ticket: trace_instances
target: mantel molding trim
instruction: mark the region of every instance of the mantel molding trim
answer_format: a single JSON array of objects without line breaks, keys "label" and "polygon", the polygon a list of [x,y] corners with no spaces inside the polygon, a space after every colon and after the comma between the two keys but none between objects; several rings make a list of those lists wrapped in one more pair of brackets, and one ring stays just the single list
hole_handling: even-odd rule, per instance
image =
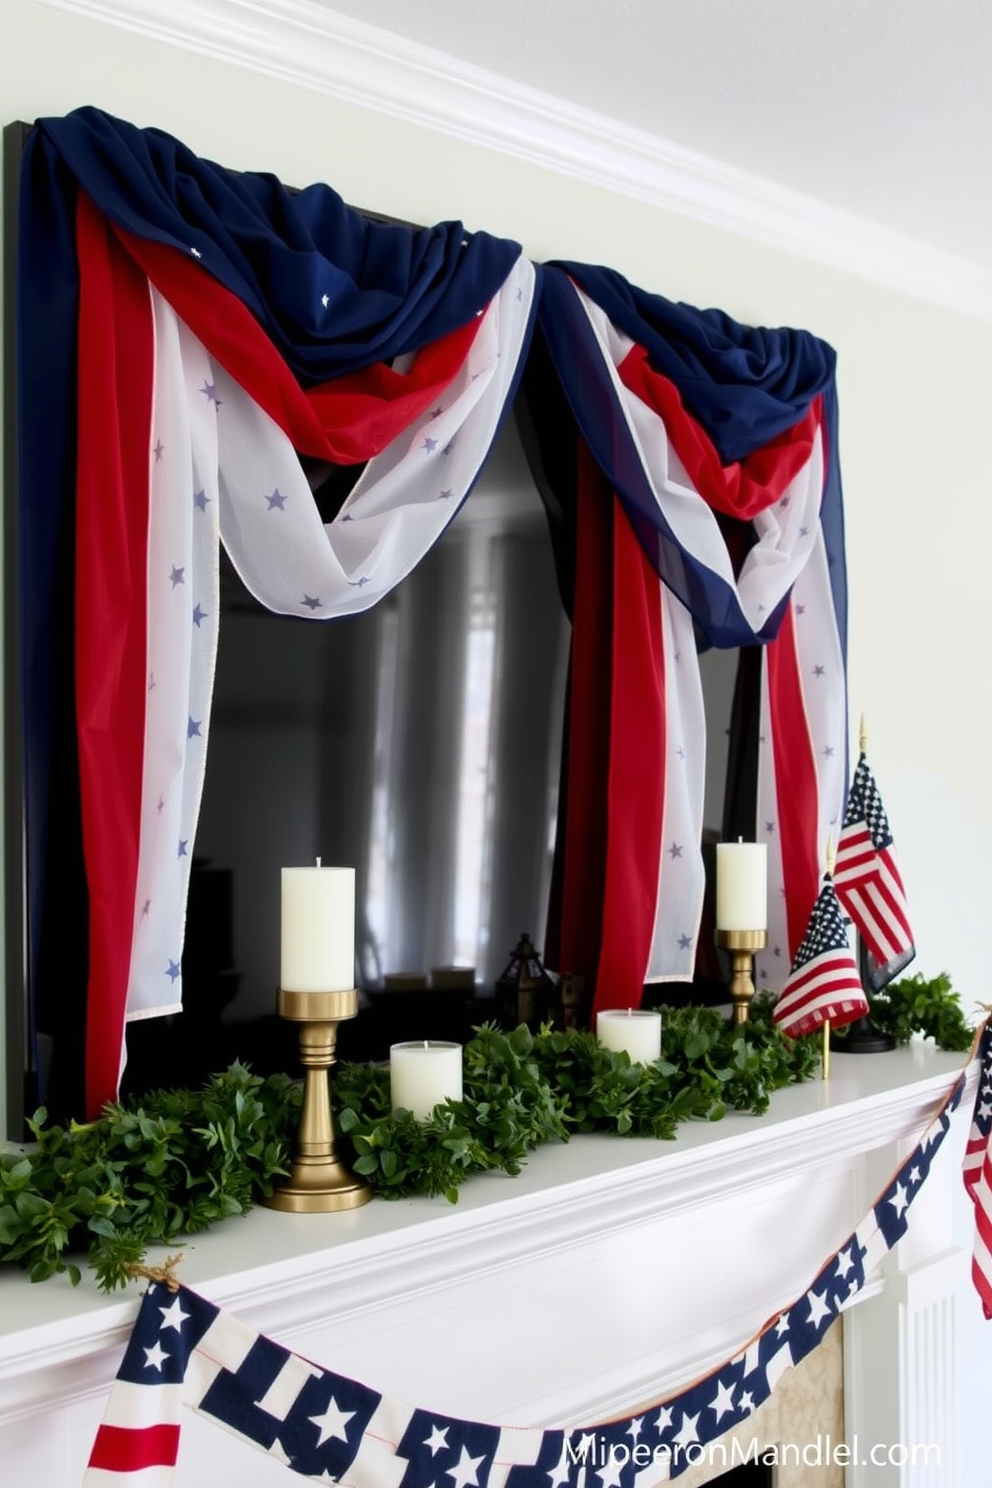
[{"label": "mantel molding trim", "polygon": [[992,323],[992,272],[977,264],[669,141],[330,10],[315,0],[35,0],[40,3],[119,27],[330,96],[336,99],[514,157],[868,281],[978,321]]}]

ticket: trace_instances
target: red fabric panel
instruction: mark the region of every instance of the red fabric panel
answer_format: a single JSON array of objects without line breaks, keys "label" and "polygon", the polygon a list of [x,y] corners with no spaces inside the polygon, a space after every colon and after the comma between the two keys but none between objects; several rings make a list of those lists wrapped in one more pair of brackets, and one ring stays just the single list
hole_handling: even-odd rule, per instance
[{"label": "red fabric panel", "polygon": [[77,211],[77,251],[80,270],[76,567],[76,696],[81,782],[83,839],[89,896],[89,974],[86,1051],[87,1116],[94,1118],[118,1090],[137,883],[146,693],[147,546],[153,373],[153,326],[147,280],[128,258],[86,198],[80,194]]},{"label": "red fabric panel", "polygon": [[801,421],[767,444],[741,460],[725,466],[704,429],[684,407],[677,386],[652,368],[645,348],[635,344],[617,369],[622,382],[663,420],[669,439],[693,484],[711,508],[729,516],[748,521],[778,500],[810,457],[814,438],[822,419],[822,399],[816,398]]},{"label": "red fabric panel", "polygon": [[785,890],[790,959],[794,959],[803,938],[810,915],[817,898],[826,843],[818,843],[818,787],[815,756],[804,705],[796,645],[793,603],[790,598],[777,638],[766,649],[768,673],[769,701],[776,777],[777,817]]},{"label": "red fabric panel", "polygon": [[577,542],[570,672],[570,707],[568,721],[567,794],[560,807],[565,819],[565,848],[562,878],[560,936],[558,970],[583,976],[591,989],[596,977],[602,921],[603,880],[607,846],[606,787],[609,759],[608,715],[603,703],[610,690],[610,620],[612,577],[612,504],[609,488],[584,443],[579,446],[577,491]]},{"label": "red fabric panel", "polygon": [[181,1428],[175,1424],[162,1424],[139,1429],[131,1429],[103,1424],[99,1428],[93,1446],[88,1466],[94,1469],[124,1473],[136,1472],[144,1468],[155,1466],[174,1466],[177,1462]]},{"label": "red fabric panel", "polygon": [[660,583],[617,497],[613,497],[612,671],[609,698],[610,743],[608,769],[607,844],[602,941],[593,1010],[640,1007],[657,912],[665,794],[664,771],[666,733],[664,664]]},{"label": "red fabric panel", "polygon": [[418,353],[408,373],[400,373],[381,363],[303,390],[259,323],[242,302],[195,262],[168,246],[145,240],[115,229],[122,243],[192,332],[287,435],[300,453],[342,465],[361,463],[379,453],[415,419],[433,404],[462,367],[480,326],[478,317]]}]

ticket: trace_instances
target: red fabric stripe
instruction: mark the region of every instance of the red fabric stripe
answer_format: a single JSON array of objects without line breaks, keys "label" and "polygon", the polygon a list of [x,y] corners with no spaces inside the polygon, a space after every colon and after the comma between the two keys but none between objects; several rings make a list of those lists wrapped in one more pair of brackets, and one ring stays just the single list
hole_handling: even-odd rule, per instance
[{"label": "red fabric stripe", "polygon": [[819,888],[821,854],[827,845],[817,843],[818,787],[815,757],[803,700],[796,643],[793,602],[790,597],[777,638],[765,648],[776,780],[777,820],[786,896],[786,913],[790,956],[793,960],[801,943]]},{"label": "red fabric stripe", "polygon": [[613,591],[612,670],[609,704],[610,734],[607,821],[607,843],[602,944],[592,1013],[605,1008],[639,1008],[650,955],[657,910],[664,808],[665,686],[660,583],[617,497],[613,497]]},{"label": "red fabric stripe", "polygon": [[607,836],[605,784],[609,765],[608,717],[602,701],[609,693],[612,571],[612,517],[610,491],[584,442],[578,450],[576,560],[570,670],[566,800],[562,804],[565,820],[565,844],[561,894],[559,971],[582,975],[591,989],[596,977],[602,921],[602,905]]},{"label": "red fabric stripe", "polygon": [[103,1424],[98,1429],[88,1464],[89,1468],[126,1473],[154,1466],[174,1466],[177,1462],[181,1428],[176,1424],[161,1424],[141,1429],[131,1429]]},{"label": "red fabric stripe", "polygon": [[409,373],[400,374],[383,363],[330,380],[304,391],[260,324],[242,302],[195,262],[166,245],[147,241],[116,229],[122,243],[192,332],[287,435],[299,452],[342,465],[360,463],[379,453],[430,406],[457,375],[479,330],[479,317],[418,352]]},{"label": "red fabric stripe", "polygon": [[153,369],[153,329],[147,281],[125,255],[89,201],[80,194],[77,211],[77,251],[80,268],[76,554],[76,691],[84,849],[89,895],[89,974],[86,1046],[86,1104],[91,1120],[118,1091],[131,948],[138,862],[146,689],[146,578]]},{"label": "red fabric stripe", "polygon": [[622,383],[663,420],[668,437],[697,491],[712,508],[730,516],[749,521],[776,501],[810,458],[816,433],[822,421],[822,399],[816,398],[803,418],[789,429],[740,461],[725,466],[703,427],[686,411],[676,385],[652,368],[645,348],[635,344],[617,369]]},{"label": "red fabric stripe", "polygon": [[[977,1230],[988,1250],[992,1253],[992,1218],[986,1208],[981,1188],[979,1189],[976,1201],[975,1217]],[[992,1181],[992,1175],[989,1171],[988,1161],[984,1164],[982,1177],[986,1187],[984,1197],[986,1203],[991,1196],[987,1187]]]}]

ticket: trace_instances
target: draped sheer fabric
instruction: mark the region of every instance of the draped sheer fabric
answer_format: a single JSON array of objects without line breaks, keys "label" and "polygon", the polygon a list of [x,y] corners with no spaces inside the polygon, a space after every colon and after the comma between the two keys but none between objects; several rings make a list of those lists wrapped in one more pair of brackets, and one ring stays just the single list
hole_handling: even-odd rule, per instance
[{"label": "draped sheer fabric", "polygon": [[[765,654],[756,836],[772,847],[767,987],[781,986],[816,894],[824,831],[839,813],[846,781],[845,583],[832,350],[805,331],[751,329],[630,286],[615,271],[577,264],[531,265],[517,244],[447,223],[422,230],[367,220],[324,185],[293,192],[271,177],[226,171],[167,136],[88,109],[35,126],[23,159],[19,276],[20,501],[29,953],[41,965],[60,866],[49,851],[55,781],[79,759],[78,833],[60,804],[59,837],[69,839],[88,945],[88,994],[74,988],[75,1018],[85,1023],[87,1109],[93,1112],[118,1089],[126,1020],[179,1007],[185,893],[208,738],[217,613],[217,546],[222,541],[248,588],[272,610],[321,620],[371,606],[409,573],[465,501],[532,356],[552,375],[527,378],[527,403],[573,626],[572,696],[548,945],[554,969],[588,976],[598,1006],[636,1006],[645,981],[692,978],[705,884],[700,851],[705,727],[696,646],[760,646]],[[364,467],[342,508],[325,522],[310,493],[307,460]],[[76,696],[73,738],[53,729],[68,686]]]}]

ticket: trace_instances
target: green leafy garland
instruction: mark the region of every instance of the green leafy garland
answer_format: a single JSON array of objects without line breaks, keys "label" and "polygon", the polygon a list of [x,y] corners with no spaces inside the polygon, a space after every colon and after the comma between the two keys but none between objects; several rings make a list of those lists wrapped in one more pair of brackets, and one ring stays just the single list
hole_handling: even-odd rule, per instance
[{"label": "green leafy garland", "polygon": [[[343,1065],[334,1077],[333,1096],[342,1156],[383,1197],[444,1194],[452,1201],[470,1173],[496,1169],[515,1175],[536,1147],[583,1131],[670,1138],[686,1118],[717,1120],[729,1109],[763,1114],[773,1090],[811,1078],[819,1064],[820,1039],[787,1040],[771,1019],[772,999],[758,998],[748,1025],[733,1025],[712,1008],[663,1009],[662,1056],[650,1067],[603,1048],[588,1032],[480,1027],[464,1051],[464,1098],[437,1108],[430,1119],[419,1123],[407,1112],[391,1112],[388,1070],[378,1065]],[[35,1146],[0,1152],[0,1262],[17,1263],[37,1282],[64,1272],[77,1284],[82,1272],[73,1257],[87,1252],[101,1290],[110,1291],[127,1283],[129,1265],[140,1261],[147,1246],[195,1234],[267,1197],[287,1170],[299,1116],[300,1088],[284,1075],[262,1079],[237,1063],[198,1091],[160,1091],[108,1108],[97,1122],[66,1127],[48,1125],[44,1110],[30,1123]],[[960,1027],[947,1009],[958,1001],[940,979],[912,992],[889,989],[900,1031],[914,1018],[947,1047],[964,1048]]]}]

